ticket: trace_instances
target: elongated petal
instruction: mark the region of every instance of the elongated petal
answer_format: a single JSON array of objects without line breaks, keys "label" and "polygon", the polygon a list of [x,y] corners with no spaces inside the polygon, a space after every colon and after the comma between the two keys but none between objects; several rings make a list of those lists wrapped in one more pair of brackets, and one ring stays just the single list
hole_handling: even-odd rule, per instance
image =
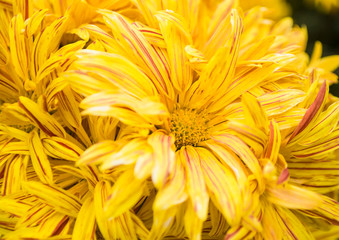
[{"label": "elongated petal", "polygon": [[188,64],[187,65],[188,59],[184,53],[185,45],[191,44],[191,40],[189,36],[187,26],[183,26],[185,22],[180,15],[168,12],[159,12],[156,16],[159,20],[160,28],[165,41],[169,58],[170,65],[171,79],[174,87],[179,91],[186,91],[190,85],[193,79],[192,72]]},{"label": "elongated petal", "polygon": [[1,188],[1,193],[3,196],[10,195],[10,194],[18,192],[21,188],[22,182],[27,179],[25,179],[25,171],[26,173],[25,165],[27,165],[27,160],[28,160],[27,156],[26,158],[21,155],[9,155],[11,156],[7,159],[6,164],[3,171],[4,171],[4,175],[2,180],[3,182]]},{"label": "elongated petal", "polygon": [[270,124],[270,135],[269,140],[266,151],[265,156],[265,157],[270,159],[272,163],[275,163],[277,160],[279,153],[281,142],[281,135],[280,133],[278,124],[274,121],[271,121]]},{"label": "elongated petal", "polygon": [[265,112],[268,116],[277,115],[285,112],[297,105],[299,103],[303,101],[305,94],[303,91],[297,90],[285,89],[281,89],[279,90],[267,93],[259,97],[258,98],[258,102],[259,101]]},{"label": "elongated petal", "polygon": [[[247,123],[253,126],[253,125],[264,131],[264,133],[268,132],[268,121],[267,116],[263,108],[260,103],[255,97],[248,93],[244,93],[242,96],[242,103],[244,107],[244,116],[246,123]],[[252,122],[248,120],[251,118]]]},{"label": "elongated petal", "polygon": [[[198,103],[202,105],[212,97],[210,96],[206,96],[207,91],[204,89],[210,89],[208,90],[215,93],[213,97],[217,98],[224,94],[232,79],[234,74],[236,63],[238,56],[238,52],[241,34],[243,29],[242,20],[237,11],[234,8],[230,14],[230,20],[232,32],[230,36],[229,40],[222,48],[218,49],[215,55],[211,59],[202,73],[199,79],[200,85],[198,91],[190,98],[192,103],[193,104]],[[221,107],[219,105],[214,107]]]},{"label": "elongated petal", "polygon": [[211,150],[220,158],[222,163],[231,168],[237,179],[240,184],[244,184],[247,180],[247,171],[245,167],[239,158],[234,154],[224,147],[213,141],[207,141],[206,143]]},{"label": "elongated petal", "polygon": [[[127,165],[134,164],[138,159],[144,157],[146,154],[146,157],[150,155],[153,152],[151,148],[148,144],[146,139],[142,138],[138,139],[134,139],[129,142],[123,147],[118,151],[114,151],[114,145],[111,145],[111,151],[110,151],[112,154],[109,153],[109,145],[106,150],[108,151],[108,155],[105,156],[104,162],[101,167],[103,170],[115,167],[116,166],[123,165]],[[93,149],[94,151],[92,152],[98,151],[98,148],[97,150]]]},{"label": "elongated petal", "polygon": [[120,15],[116,13],[104,13],[104,16],[107,23],[112,29],[113,34],[120,40],[120,42],[129,52],[130,57],[135,61],[137,65],[142,66],[160,93],[173,97],[173,88],[169,79],[168,71],[157,54],[157,50],[150,45],[142,34],[134,28]]},{"label": "elongated petal", "polygon": [[148,143],[152,146],[154,153],[153,152],[154,163],[154,167],[152,173],[152,181],[156,188],[161,188],[166,183],[168,176],[172,173],[174,165],[173,164],[175,160],[175,154],[173,148],[174,141],[173,137],[165,135],[165,134],[159,131],[152,134],[148,139]]},{"label": "elongated petal", "polygon": [[322,85],[315,100],[308,110],[306,111],[305,115],[301,121],[298,126],[294,131],[289,139],[288,144],[291,145],[302,138],[303,137],[311,130],[312,126],[313,122],[314,123],[324,107],[328,93],[328,86],[326,82],[326,80]]},{"label": "elongated petal", "polygon": [[80,128],[81,122],[81,117],[79,109],[79,105],[76,101],[74,97],[73,93],[69,86],[67,86],[67,87],[57,94],[58,102],[58,109],[60,112],[60,114],[65,121],[63,121],[69,124],[73,127],[76,128]]},{"label": "elongated petal", "polygon": [[178,209],[177,207],[173,207],[168,209],[154,212],[154,218],[152,227],[149,234],[148,239],[160,240],[163,239],[167,232],[169,231],[170,227],[174,220],[177,213]]},{"label": "elongated petal", "polygon": [[65,160],[74,161],[78,161],[80,156],[83,152],[83,151],[80,147],[69,141],[63,138],[55,137],[48,137],[42,139],[42,143],[47,154],[52,157]]},{"label": "elongated petal", "polygon": [[227,147],[237,154],[249,168],[252,172],[258,181],[260,187],[261,185],[262,187],[263,182],[261,170],[258,159],[255,156],[251,150],[238,138],[232,135],[226,134],[221,134],[223,135],[214,136],[213,139],[217,142]]},{"label": "elongated petal", "polygon": [[266,143],[267,139],[267,135],[264,131],[259,129],[251,124],[247,124],[236,121],[230,121],[227,123],[227,127],[235,131],[234,134],[247,144],[247,145],[251,147],[254,152],[256,156],[261,156],[264,150]]},{"label": "elongated petal", "polygon": [[86,239],[90,240],[95,239],[95,214],[94,203],[93,198],[87,198],[83,204],[80,210],[76,221],[74,227],[72,235],[72,239],[75,240]]},{"label": "elongated petal", "polygon": [[339,216],[339,203],[332,199],[326,196],[321,196],[322,198],[322,202],[320,206],[313,210],[305,210],[301,211],[312,217],[319,218],[319,217],[323,219],[333,225],[339,225],[339,220],[338,222]]},{"label": "elongated petal", "polygon": [[141,180],[136,179],[133,171],[129,170],[119,176],[113,187],[111,195],[110,195],[108,200],[104,209],[106,217],[111,219],[117,217],[121,214],[129,210],[133,206],[134,206],[141,197],[144,192],[145,182]]},{"label": "elongated petal", "polygon": [[267,188],[266,193],[267,199],[273,203],[287,208],[304,209],[314,209],[320,206],[322,202],[320,195],[311,191],[298,187],[291,185],[285,186],[279,186],[271,187]]},{"label": "elongated petal", "polygon": [[47,185],[37,182],[32,181],[30,182],[23,183],[23,187],[31,194],[33,194],[40,198],[42,201],[53,206],[55,210],[61,213],[71,216],[76,217],[81,207],[81,203],[80,203],[79,199],[65,190],[55,186],[51,186]]},{"label": "elongated petal", "polygon": [[41,110],[37,104],[31,100],[25,97],[20,97],[19,100],[19,105],[25,112],[27,116],[31,121],[32,123],[38,127],[43,131],[50,136],[52,136],[65,137],[66,135],[65,131],[58,121],[49,114]]},{"label": "elongated petal", "polygon": [[53,174],[48,157],[44,150],[43,145],[39,136],[37,132],[33,131],[30,137],[29,142],[29,149],[32,163],[36,173],[41,181],[46,184],[52,184],[53,182]]},{"label": "elongated petal", "polygon": [[275,207],[277,218],[280,226],[282,230],[286,235],[287,239],[310,239],[310,240],[314,239],[313,235],[311,234],[307,228],[303,224],[292,212],[287,209],[286,209],[279,207]]},{"label": "elongated petal", "polygon": [[156,211],[163,211],[182,203],[188,198],[186,191],[186,184],[187,178],[185,169],[182,160],[186,159],[180,159],[179,154],[180,153],[176,153],[176,159],[173,165],[174,165],[173,170],[170,175],[167,183],[158,191],[154,202],[153,209]]},{"label": "elongated petal", "polygon": [[303,144],[309,144],[329,135],[334,130],[337,125],[339,118],[339,102],[334,102],[336,103],[331,104],[326,111],[322,112],[312,128],[306,135],[304,140],[300,143]]},{"label": "elongated petal", "polygon": [[24,28],[24,20],[22,14],[19,14],[13,18],[11,22],[10,29],[9,34],[10,32],[9,38],[10,36],[10,48],[11,60],[13,64],[15,71],[18,75],[22,82],[23,81],[27,79],[28,79],[28,62],[29,56],[27,56],[28,51],[27,46],[24,35],[20,33]]},{"label": "elongated petal", "polygon": [[194,240],[200,240],[201,238],[201,234],[202,230],[203,220],[198,216],[197,215],[195,208],[192,204],[188,204],[188,206],[186,210],[184,218],[185,224],[185,228],[188,238]]},{"label": "elongated petal", "polygon": [[104,180],[100,180],[96,185],[94,191],[94,204],[96,220],[99,228],[102,235],[105,239],[109,239],[110,238],[109,229],[109,223],[107,218],[104,213],[104,207],[108,197],[111,192],[111,185],[108,181]]},{"label": "elongated petal", "polygon": [[[118,87],[137,97],[143,98],[147,96],[154,96],[156,92],[156,89],[146,74],[128,59],[120,55],[91,50],[83,50],[78,52],[79,61],[77,60],[74,65],[75,70],[70,72],[73,74],[67,77],[75,88],[87,92],[86,88],[102,90],[114,90],[114,87]],[[76,76],[77,74],[80,74],[76,81],[71,78]],[[114,65],[116,68],[109,68],[110,65]],[[105,86],[110,88],[105,89]],[[82,69],[80,71],[76,69]],[[93,84],[93,87],[89,86]]]},{"label": "elongated petal", "polygon": [[[100,93],[92,95],[83,100],[81,104],[82,108],[87,109],[82,113],[85,114],[111,116],[115,117],[127,124],[131,123],[130,119],[133,118],[137,121],[139,120],[141,124],[146,122],[150,125],[152,124],[157,125],[161,125],[168,115],[167,108],[162,104],[158,98],[154,97],[153,98],[149,97],[141,99],[121,92],[116,93],[114,92],[100,92]],[[129,116],[124,117],[126,118],[119,118],[121,110],[127,113],[130,112]]]},{"label": "elongated petal", "polygon": [[187,179],[186,181],[187,185],[187,190],[191,199],[193,208],[196,214],[200,220],[206,220],[208,207],[209,196],[208,196],[203,176],[203,172],[202,168],[201,161],[204,161],[197,151],[192,146],[187,146],[183,149],[179,150],[178,156],[180,160],[178,160],[184,163]]},{"label": "elongated petal", "polygon": [[224,216],[230,225],[233,225],[239,223],[241,218],[242,212],[242,201],[241,196],[240,189],[233,173],[228,169],[222,166],[217,159],[213,155],[210,151],[203,148],[196,148],[196,151],[203,161],[201,161],[201,165],[203,170],[203,176],[205,180],[207,187],[211,194],[211,199],[221,212]]}]

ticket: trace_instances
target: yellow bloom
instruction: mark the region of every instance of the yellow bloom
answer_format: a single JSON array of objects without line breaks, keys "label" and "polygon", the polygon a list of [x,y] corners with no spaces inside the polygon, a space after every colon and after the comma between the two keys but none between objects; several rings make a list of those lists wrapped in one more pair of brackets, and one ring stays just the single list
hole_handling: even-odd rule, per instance
[{"label": "yellow bloom", "polygon": [[329,12],[333,10],[335,10],[334,11],[339,9],[339,1],[337,0],[306,0],[307,3],[314,5],[318,9],[322,11]]},{"label": "yellow bloom", "polygon": [[279,19],[288,16],[291,12],[291,8],[287,2],[288,1],[282,0],[240,0],[240,6],[245,10],[247,10],[251,8],[259,6],[266,7],[268,12],[265,14],[268,18],[275,19]]},{"label": "yellow bloom", "polygon": [[[280,105],[278,95],[268,93],[257,99],[248,94],[244,94],[242,98],[243,112],[244,116],[241,122],[230,121],[229,125],[246,142],[254,141],[258,143],[250,145],[254,147],[262,147],[258,144],[264,144],[264,149],[252,149],[257,153],[261,163],[265,180],[265,190],[261,191],[256,188],[256,182],[252,183],[254,191],[253,199],[248,205],[251,218],[255,217],[262,223],[262,228],[255,228],[244,225],[235,228],[228,233],[230,239],[237,239],[245,234],[258,235],[265,239],[281,239],[285,233],[301,239],[313,239],[312,230],[321,228],[316,221],[313,222],[307,218],[312,217],[320,218],[332,224],[337,224],[339,209],[338,203],[327,197],[311,191],[322,192],[328,192],[338,188],[338,176],[334,174],[337,164],[336,159],[330,156],[338,148],[329,142],[327,138],[336,138],[336,134],[333,128],[338,120],[338,115],[334,110],[338,103],[334,103],[326,111],[321,112],[326,102],[327,90],[325,81],[318,93],[317,97],[308,109],[298,125],[289,128],[282,122],[278,120],[279,116],[266,115],[268,107],[272,109]],[[281,114],[288,118],[288,110],[280,108]],[[336,237],[336,228],[327,236]],[[305,102],[301,101],[297,106],[302,107]],[[329,228],[328,224],[321,224]],[[272,119],[269,124],[268,117]],[[254,135],[255,131],[260,134]],[[309,142],[318,143],[316,145]],[[298,209],[293,211],[288,209]]]},{"label": "yellow bloom", "polygon": [[[149,129],[149,134],[140,136],[125,136],[115,142],[107,141],[99,143],[86,150],[81,157],[79,164],[101,164],[100,168],[104,173],[123,166],[127,169],[113,187],[113,193],[107,203],[107,215],[114,217],[126,211],[142,197],[142,182],[151,177],[154,186],[157,190],[153,205],[154,220],[150,233],[151,239],[168,235],[178,237],[188,236],[193,239],[199,239],[205,221],[211,221],[214,229],[218,224],[208,216],[208,207],[209,201],[222,215],[231,227],[227,236],[233,236],[239,226],[247,225],[246,234],[249,230],[248,225],[256,227],[254,233],[263,229],[271,220],[267,217],[262,228],[259,221],[244,213],[252,203],[247,182],[250,178],[257,184],[259,193],[265,192],[265,169],[246,145],[252,146],[256,142],[246,139],[240,140],[229,126],[227,119],[240,117],[236,101],[247,90],[253,91],[254,95],[263,92],[266,87],[289,85],[281,78],[285,76],[296,82],[294,86],[299,89],[304,78],[292,64],[296,59],[294,54],[298,54],[303,41],[294,43],[285,38],[275,39],[269,34],[263,35],[261,44],[255,44],[250,34],[250,28],[242,31],[243,23],[254,17],[249,14],[243,19],[235,9],[222,19],[215,17],[222,25],[214,29],[205,42],[191,37],[190,33],[194,32],[181,16],[169,11],[160,11],[150,21],[150,25],[159,22],[160,31],[137,23],[131,23],[121,15],[106,11],[102,12],[114,38],[108,38],[104,44],[107,53],[94,50],[80,51],[71,71],[65,74],[65,78],[72,82],[72,87],[87,97],[80,103],[84,114],[115,117],[125,124],[133,127]],[[312,192],[291,185],[290,189],[277,189],[272,185],[273,197],[266,200],[273,203],[262,203],[268,210],[274,207],[268,204],[279,204],[285,208],[289,199],[278,201],[276,195],[282,193],[295,194],[295,200],[301,201],[297,208],[321,212],[321,217],[335,219],[338,213],[337,205],[333,205],[333,213],[326,215],[322,209],[326,204],[331,205],[326,199]],[[303,224],[288,210],[283,208],[272,213],[281,215],[281,220],[275,224],[276,238],[289,231],[282,220],[289,216],[291,226],[295,225],[292,231],[301,236],[311,236],[308,230],[298,230]],[[300,94],[301,90],[288,90],[284,93],[272,91],[276,98],[281,97],[290,103],[283,112],[289,110],[292,115],[293,107],[304,100],[306,94]],[[289,23],[284,20],[278,25],[272,27],[276,34],[304,35],[295,30],[288,33]],[[302,109],[294,120],[287,123],[295,127],[306,112]],[[263,134],[251,127],[249,133],[260,139]],[[256,124],[261,124],[268,131],[267,124],[258,118]],[[306,193],[311,198],[308,205],[305,197],[297,198]],[[107,38],[107,33],[101,32],[97,39]],[[216,235],[226,233],[227,223],[224,229],[217,231]],[[291,95],[296,96],[301,95],[300,100],[290,99]],[[260,14],[260,9],[252,9],[252,14]],[[272,43],[272,49],[262,49]],[[259,207],[253,210],[257,214],[261,211]],[[254,154],[264,150],[254,149]],[[274,49],[280,49],[280,54],[275,53]],[[193,48],[191,44],[197,44],[199,48]],[[272,96],[271,101],[279,101]],[[259,47],[262,51],[254,53]],[[277,107],[272,103],[271,108]],[[247,125],[241,127],[246,130]]]},{"label": "yellow bloom", "polygon": [[[39,1],[5,0],[0,3],[0,193],[0,238],[9,239],[202,239],[236,239],[245,238],[268,239],[298,238],[303,239],[334,237],[338,232],[339,207],[334,194],[339,188],[336,157],[338,152],[338,100],[328,95],[328,85],[337,82],[337,76],[331,72],[338,66],[338,56],[321,58],[321,45],[317,44],[310,60],[304,52],[307,38],[306,29],[295,26],[290,18],[284,18],[277,22],[268,19],[281,18],[276,14],[269,16],[266,9],[256,5],[244,7],[251,2],[239,1],[162,1],[158,0],[104,1],[89,0]],[[262,3],[272,9],[282,2],[274,1]]]}]

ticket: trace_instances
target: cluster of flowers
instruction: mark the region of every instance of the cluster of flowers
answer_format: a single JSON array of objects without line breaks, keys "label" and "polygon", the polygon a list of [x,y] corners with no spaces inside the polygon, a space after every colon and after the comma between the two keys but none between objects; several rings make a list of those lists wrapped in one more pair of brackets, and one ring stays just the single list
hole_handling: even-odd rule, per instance
[{"label": "cluster of flowers", "polygon": [[334,239],[339,236],[339,205],[338,201],[339,178],[339,100],[329,93],[329,85],[337,82],[337,76],[331,72],[339,66],[339,56],[322,57],[322,45],[318,42],[310,59],[305,52],[307,29],[295,26],[289,17],[277,21],[267,17],[268,9],[258,6],[249,8],[235,0],[212,1],[208,0],[60,0],[3,0],[0,6],[0,239],[27,239],[202,239]]}]

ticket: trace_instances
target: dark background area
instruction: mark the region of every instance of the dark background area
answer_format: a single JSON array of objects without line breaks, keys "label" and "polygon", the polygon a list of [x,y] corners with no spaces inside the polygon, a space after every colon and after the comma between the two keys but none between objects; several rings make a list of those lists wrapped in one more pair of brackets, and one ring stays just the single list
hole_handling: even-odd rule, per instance
[{"label": "dark background area", "polygon": [[[292,8],[292,15],[295,23],[299,25],[306,25],[308,30],[308,41],[307,52],[310,56],[312,54],[313,48],[315,41],[320,41],[323,45],[323,56],[334,55],[339,55],[339,9],[335,9],[328,13],[326,13],[319,11],[313,6],[308,5],[302,0],[288,0]],[[331,85],[330,91],[335,95],[339,97],[339,84]],[[339,69],[337,69],[335,74],[339,75]]]}]

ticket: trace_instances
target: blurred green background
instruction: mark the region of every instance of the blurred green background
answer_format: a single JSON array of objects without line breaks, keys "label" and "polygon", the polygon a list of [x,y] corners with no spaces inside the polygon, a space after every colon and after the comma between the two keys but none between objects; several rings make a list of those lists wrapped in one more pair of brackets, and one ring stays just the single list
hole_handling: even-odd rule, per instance
[{"label": "blurred green background", "polygon": [[[339,9],[334,10],[329,13],[320,12],[314,7],[307,4],[301,0],[289,0],[289,2],[292,7],[292,15],[295,23],[299,25],[306,25],[308,30],[308,43],[307,50],[308,54],[312,55],[313,48],[315,41],[321,41],[323,45],[323,56],[334,55],[339,55]],[[339,84],[331,85],[330,91],[335,95],[339,97]],[[339,69],[337,69],[335,74],[339,75]]]}]

